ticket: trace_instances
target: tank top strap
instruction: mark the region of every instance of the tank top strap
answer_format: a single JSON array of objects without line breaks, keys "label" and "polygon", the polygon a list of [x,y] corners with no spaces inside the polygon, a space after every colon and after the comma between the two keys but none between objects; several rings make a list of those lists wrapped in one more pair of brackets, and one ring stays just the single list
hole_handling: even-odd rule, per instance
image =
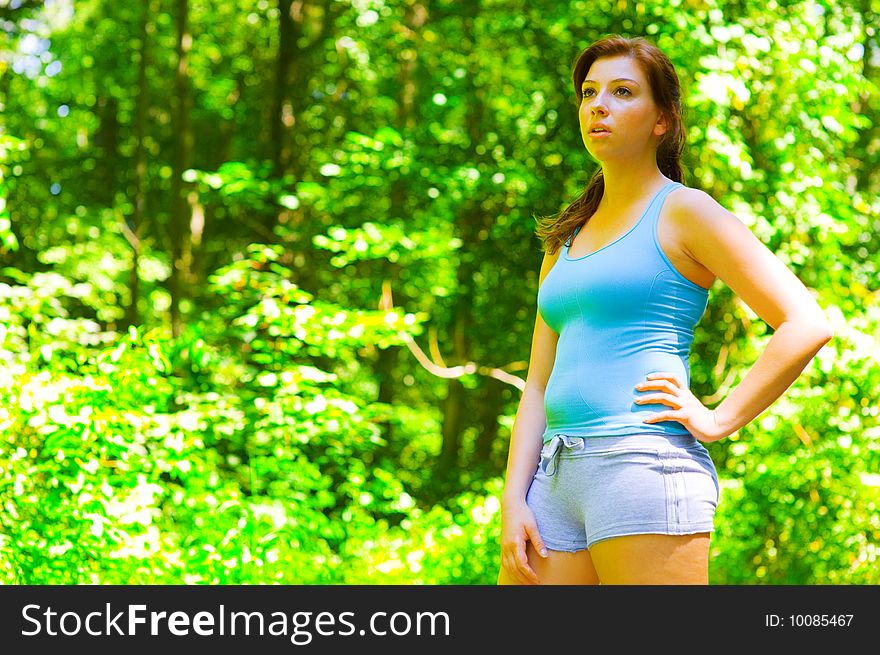
[{"label": "tank top strap", "polygon": [[646,211],[645,222],[650,225],[653,233],[653,224],[656,224],[660,214],[661,209],[665,200],[669,193],[683,185],[678,182],[672,181],[663,187],[655,195]]},{"label": "tank top strap", "polygon": [[563,248],[564,247],[567,253],[570,246],[577,234],[581,227],[579,224],[575,229],[568,239],[564,244]]},{"label": "tank top strap", "polygon": [[680,182],[676,182],[674,181],[669,183],[656,193],[648,209],[649,218],[655,222],[660,215],[660,208],[663,207],[663,202],[669,194],[676,190],[679,186],[685,186]]},{"label": "tank top strap", "polygon": [[655,246],[660,250],[657,234],[658,228],[659,217],[666,198],[672,191],[682,186],[684,186],[678,182],[673,181],[668,183],[657,192],[655,194],[643,216],[639,221],[637,225],[633,227],[633,231],[640,234],[633,236],[632,241],[638,244],[639,247],[651,249]]}]

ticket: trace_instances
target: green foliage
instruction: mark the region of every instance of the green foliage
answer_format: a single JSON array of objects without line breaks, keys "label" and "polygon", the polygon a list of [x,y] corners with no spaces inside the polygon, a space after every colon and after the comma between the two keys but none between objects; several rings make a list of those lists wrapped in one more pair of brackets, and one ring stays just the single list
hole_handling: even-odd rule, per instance
[{"label": "green foliage", "polygon": [[9,193],[8,185],[5,180],[8,175],[6,171],[9,162],[13,159],[11,155],[16,151],[23,150],[27,145],[21,140],[7,134],[0,134],[0,255],[6,251],[17,249],[18,245],[15,235],[11,230],[11,221],[6,199]]},{"label": "green foliage", "polygon": [[762,418],[728,439],[727,455],[719,473],[724,482],[717,520],[720,535],[713,547],[715,581],[725,584],[877,584],[880,579],[877,563],[880,528],[877,511],[880,506],[880,414],[873,400],[880,385],[880,369],[875,361],[880,343],[861,329],[880,318],[880,307],[870,304],[863,323],[856,320],[838,330],[831,348],[822,349],[813,365]]},{"label": "green foliage", "polygon": [[[71,17],[28,4],[28,21],[12,13],[0,46],[0,583],[250,583],[493,584],[497,577],[501,495],[508,443],[520,393],[485,372],[525,376],[541,254],[534,236],[534,215],[553,213],[578,194],[593,169],[579,136],[569,67],[578,50],[604,32],[646,35],[671,56],[683,86],[686,185],[704,189],[738,216],[814,293],[835,328],[835,337],[770,409],[730,438],[708,446],[723,482],[709,577],[716,584],[877,584],[880,486],[878,244],[878,83],[871,32],[877,8],[825,2],[761,3],[471,2],[302,3],[282,31],[276,4],[262,0],[189,1],[188,106],[177,84],[175,3],[77,0]],[[696,335],[691,363],[693,391],[710,406],[729,394],[768,343],[769,327],[719,281]],[[185,213],[175,213],[171,191],[179,174]],[[182,330],[173,332],[168,310],[176,302]]]}]

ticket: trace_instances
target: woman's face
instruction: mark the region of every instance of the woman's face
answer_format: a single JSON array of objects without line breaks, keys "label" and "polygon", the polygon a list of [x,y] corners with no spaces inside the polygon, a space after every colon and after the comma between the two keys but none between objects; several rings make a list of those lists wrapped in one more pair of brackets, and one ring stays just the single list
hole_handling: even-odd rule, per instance
[{"label": "woman's face", "polygon": [[[592,64],[585,77],[582,88],[582,99],[579,111],[580,131],[587,150],[598,160],[618,158],[637,157],[642,154],[645,148],[656,148],[659,140],[652,135],[661,136],[665,131],[665,122],[658,123],[661,114],[653,100],[649,84],[639,65],[631,58],[624,55],[598,59]],[[604,125],[611,131],[599,136],[590,136],[591,129],[597,122]]]}]

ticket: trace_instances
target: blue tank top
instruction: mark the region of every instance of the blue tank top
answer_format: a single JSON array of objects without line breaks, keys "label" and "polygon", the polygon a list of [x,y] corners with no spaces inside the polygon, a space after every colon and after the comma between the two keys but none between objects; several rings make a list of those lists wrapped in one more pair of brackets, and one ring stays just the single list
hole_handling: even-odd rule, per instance
[{"label": "blue tank top", "polygon": [[706,309],[709,291],[684,277],[673,266],[661,248],[657,236],[657,219],[666,195],[682,185],[672,181],[657,192],[640,218],[628,232],[595,252],[571,259],[567,251],[579,227],[562,247],[558,259],[540,286],[537,301],[542,320],[559,335],[554,364],[545,390],[544,405],[546,418],[545,443],[558,434],[586,437],[635,434],[684,435],[691,434],[679,421],[642,422],[649,416],[672,408],[662,403],[636,404],[633,398],[659,392],[655,390],[640,391],[634,388],[652,372],[672,372],[689,387],[690,377],[688,358],[693,339],[693,330]]}]

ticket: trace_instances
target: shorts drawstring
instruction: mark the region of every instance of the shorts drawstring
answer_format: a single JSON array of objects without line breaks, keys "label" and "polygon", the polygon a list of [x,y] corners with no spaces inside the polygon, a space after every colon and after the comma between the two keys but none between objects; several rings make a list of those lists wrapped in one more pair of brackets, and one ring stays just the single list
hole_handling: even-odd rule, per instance
[{"label": "shorts drawstring", "polygon": [[550,441],[546,442],[542,448],[541,453],[540,468],[547,476],[554,476],[558,468],[558,459],[563,445],[569,448],[580,449],[584,449],[584,439],[580,437],[571,437],[567,435],[555,435]]}]

